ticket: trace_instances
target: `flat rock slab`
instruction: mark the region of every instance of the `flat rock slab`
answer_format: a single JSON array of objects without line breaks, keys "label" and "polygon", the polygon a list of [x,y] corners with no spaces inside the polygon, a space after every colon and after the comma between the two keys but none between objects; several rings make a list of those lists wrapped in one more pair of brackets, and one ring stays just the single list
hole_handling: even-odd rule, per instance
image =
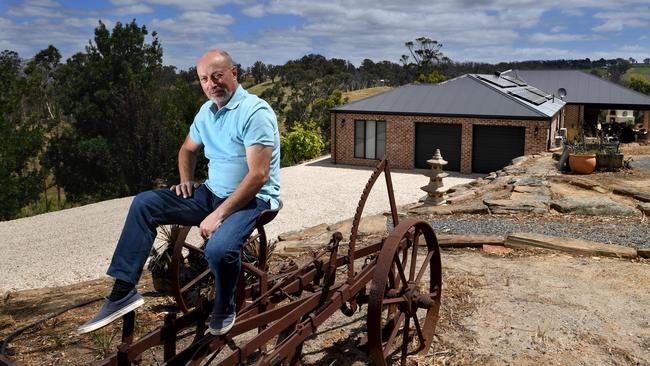
[{"label": "flat rock slab", "polygon": [[614,257],[631,258],[637,257],[637,250],[634,248],[613,244],[607,244],[579,239],[571,239],[531,233],[515,233],[506,237],[505,246],[509,248],[524,249],[537,248],[541,248],[557,250],[574,253],[587,255],[610,256]]},{"label": "flat rock slab", "polygon": [[525,177],[517,179],[514,183],[515,186],[526,186],[537,187],[548,186],[548,182],[545,180],[539,178],[527,176],[525,176]]},{"label": "flat rock slab", "polygon": [[[382,214],[376,214],[378,215],[364,216],[360,221],[358,231],[358,235],[368,235],[382,233],[387,231],[387,217]],[[344,220],[329,226],[328,231],[333,232],[338,231],[342,233],[344,238],[347,238],[351,233],[353,218]]]},{"label": "flat rock slab", "polygon": [[548,207],[542,202],[535,200],[524,201],[522,200],[500,199],[494,200],[484,200],[484,202],[488,207],[491,213],[496,214],[528,213],[544,214],[548,212]]},{"label": "flat rock slab", "polygon": [[291,231],[289,232],[283,233],[278,236],[278,241],[296,241],[311,237],[318,236],[328,231],[328,224],[324,223],[302,230]]},{"label": "flat rock slab", "polygon": [[568,198],[556,200],[551,203],[551,207],[557,211],[563,213],[586,215],[622,216],[634,216],[639,213],[633,208],[614,201],[606,197],[599,197],[597,198]]}]

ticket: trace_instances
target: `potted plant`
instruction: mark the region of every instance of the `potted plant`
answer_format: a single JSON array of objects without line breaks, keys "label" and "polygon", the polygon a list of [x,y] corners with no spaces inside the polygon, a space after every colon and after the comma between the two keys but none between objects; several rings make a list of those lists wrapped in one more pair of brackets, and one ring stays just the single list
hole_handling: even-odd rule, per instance
[{"label": "potted plant", "polygon": [[623,162],[624,154],[619,151],[619,143],[615,144],[601,144],[601,145],[597,153],[597,169],[600,170],[615,171],[623,167]]},{"label": "potted plant", "polygon": [[579,174],[591,174],[595,170],[596,166],[596,155],[597,149],[583,143],[581,144],[576,144],[570,148],[569,159],[569,166],[572,172]]}]

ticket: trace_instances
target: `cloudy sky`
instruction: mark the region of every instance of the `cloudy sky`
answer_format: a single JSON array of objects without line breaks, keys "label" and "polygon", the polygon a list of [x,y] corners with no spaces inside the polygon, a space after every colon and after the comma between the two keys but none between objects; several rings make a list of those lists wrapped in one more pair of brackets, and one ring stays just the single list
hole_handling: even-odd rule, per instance
[{"label": "cloudy sky", "polygon": [[164,62],[185,69],[193,65],[204,50],[216,47],[226,49],[245,67],[257,60],[273,64],[281,64],[309,53],[346,59],[358,66],[363,59],[399,61],[400,56],[408,52],[403,43],[423,35],[443,43],[442,51],[454,61],[471,61],[490,62],[537,59],[559,59],[632,57],[639,60],[650,57],[650,1],[612,0],[464,0],[417,1],[373,0],[345,1],[272,0],[268,1],[228,0],[0,0],[0,50],[11,49],[28,59],[51,43],[59,49],[65,58],[84,49],[100,19],[111,27],[117,22],[129,22],[133,19],[158,33],[164,49]]}]

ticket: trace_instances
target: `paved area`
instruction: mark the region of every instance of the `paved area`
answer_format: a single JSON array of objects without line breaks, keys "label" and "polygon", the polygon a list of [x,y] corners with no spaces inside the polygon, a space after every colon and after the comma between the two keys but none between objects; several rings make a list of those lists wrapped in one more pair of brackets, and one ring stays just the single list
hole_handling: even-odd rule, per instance
[{"label": "paved area", "polygon": [[643,155],[641,156],[636,156],[634,157],[632,163],[631,161],[631,166],[634,168],[642,169],[648,171],[650,171],[650,155]]},{"label": "paved area", "polygon": [[[132,197],[126,197],[47,214],[0,223],[0,293],[10,290],[56,286],[102,277],[109,264]],[[331,164],[328,156],[302,165],[281,169],[282,199],[285,207],[267,229],[272,239],[281,233],[313,226],[322,223],[334,223],[353,216],[361,193],[373,169]],[[428,182],[422,171],[393,171],[392,178],[397,204],[402,205],[415,202],[425,194],[419,188]],[[389,209],[384,179],[380,178],[370,196],[364,214],[378,213]],[[465,183],[477,177],[452,174],[444,180],[447,186]],[[192,240],[198,240],[198,235],[194,235]]]}]

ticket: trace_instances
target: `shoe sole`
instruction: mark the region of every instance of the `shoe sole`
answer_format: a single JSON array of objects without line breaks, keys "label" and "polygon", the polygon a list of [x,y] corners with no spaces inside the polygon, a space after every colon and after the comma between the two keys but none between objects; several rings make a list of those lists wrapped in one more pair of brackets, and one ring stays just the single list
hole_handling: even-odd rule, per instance
[{"label": "shoe sole", "polygon": [[111,323],[121,317],[134,310],[144,304],[144,299],[141,298],[136,301],[125,307],[119,310],[107,317],[102,320],[92,324],[85,327],[79,327],[77,330],[79,334],[83,334],[91,332],[101,328]]},{"label": "shoe sole", "polygon": [[226,334],[231,330],[235,323],[236,319],[236,313],[231,324],[223,328],[219,329],[215,329],[208,327],[204,334],[206,335],[210,334],[216,336],[218,336]]}]

